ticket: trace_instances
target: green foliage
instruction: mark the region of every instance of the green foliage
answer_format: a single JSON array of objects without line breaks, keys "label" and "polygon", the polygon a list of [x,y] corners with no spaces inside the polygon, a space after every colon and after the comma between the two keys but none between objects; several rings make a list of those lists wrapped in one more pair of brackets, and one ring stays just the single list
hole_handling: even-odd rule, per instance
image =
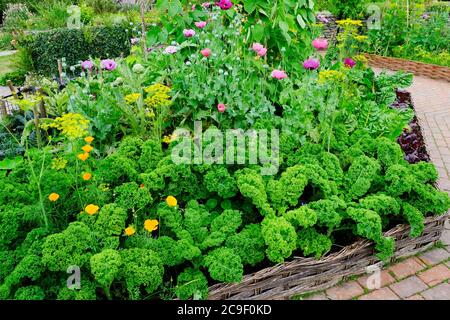
[{"label": "green foliage", "polygon": [[80,222],[72,222],[64,232],[51,235],[47,238],[43,246],[42,255],[42,262],[49,270],[66,272],[67,268],[75,265],[81,267],[87,265],[97,245],[96,241],[92,232],[86,225]]},{"label": "green foliage", "polygon": [[122,260],[120,255],[117,251],[110,249],[106,249],[99,253],[92,256],[90,262],[91,271],[95,279],[102,287],[106,289],[110,287],[114,279],[118,278],[119,273],[122,265]]},{"label": "green foliage", "polygon": [[226,241],[226,246],[230,248],[239,255],[243,264],[246,265],[248,264],[253,266],[259,263],[264,260],[265,256],[265,242],[261,232],[261,227],[257,224],[249,224],[240,232],[236,234],[229,237]]},{"label": "green foliage", "polygon": [[266,252],[268,259],[274,262],[279,263],[283,262],[285,258],[288,258],[297,247],[297,235],[293,226],[283,217],[266,216],[261,224],[261,232],[267,246]]},{"label": "green foliage", "polygon": [[[297,228],[300,227],[306,228],[314,226],[318,220],[318,215],[315,210],[312,209],[307,206],[302,206],[297,209],[292,210],[287,212],[283,215],[285,219],[295,227]],[[325,201],[327,200],[322,200]]]},{"label": "green foliage", "polygon": [[262,214],[268,215],[274,212],[268,203],[268,198],[267,194],[265,190],[265,184],[263,180],[261,175],[254,170],[246,168],[236,172],[235,175],[238,188],[241,194],[246,197],[250,199],[255,206],[260,209]]},{"label": "green foliage", "polygon": [[379,163],[374,159],[370,158],[366,156],[361,156],[356,158],[350,166],[346,175],[346,181],[348,193],[346,198],[352,199],[356,199],[366,194],[369,190],[374,180],[379,173],[380,167]]},{"label": "green foliage", "polygon": [[225,198],[229,198],[235,196],[238,190],[236,184],[235,179],[231,176],[226,167],[212,167],[207,173],[204,178],[204,182],[208,191],[212,192],[216,192],[219,196]]},{"label": "green foliage", "polygon": [[403,214],[406,218],[411,227],[410,234],[411,237],[416,237],[420,236],[423,231],[424,227],[424,222],[425,218],[423,214],[417,209],[415,208],[411,205],[405,202],[403,203],[402,204]]},{"label": "green foliage", "polygon": [[129,182],[116,187],[114,191],[115,199],[116,204],[122,208],[135,211],[142,210],[147,206],[152,203],[153,200],[147,188],[141,188],[137,183],[133,182]]},{"label": "green foliage", "polygon": [[208,292],[208,281],[204,274],[199,270],[191,268],[187,268],[177,276],[177,286],[175,289],[178,299],[185,300],[193,297],[197,299],[206,299]]},{"label": "green foliage", "polygon": [[65,57],[65,61],[68,66],[76,65],[81,61],[89,59],[89,57],[100,58],[113,58],[118,57],[122,54],[128,54],[130,49],[129,39],[127,33],[123,27],[117,26],[113,27],[87,27],[83,29],[58,29],[46,32],[41,32],[33,36],[29,36],[25,39],[21,41],[22,50],[26,50],[30,56],[33,63],[34,71],[40,74],[47,75],[55,75],[58,71],[57,64],[54,62]]},{"label": "green foliage", "polygon": [[122,258],[123,266],[121,274],[126,283],[131,300],[140,298],[140,293],[139,289],[142,285],[145,288],[146,292],[150,294],[156,290],[162,283],[164,270],[161,259],[153,250],[134,248],[120,251],[120,254]]},{"label": "green foliage", "polygon": [[81,289],[77,290],[78,289],[69,289],[64,281],[64,283],[57,296],[57,300],[96,300],[96,283],[82,278],[80,283]]},{"label": "green foliage", "polygon": [[218,281],[230,283],[234,282],[238,282],[242,279],[243,273],[243,266],[240,258],[231,248],[222,247],[214,250],[207,254],[204,259],[204,264],[208,269],[210,275],[213,279]]},{"label": "green foliage", "polygon": [[14,86],[21,86],[24,84],[26,77],[26,71],[22,70],[23,69],[19,69],[14,71],[6,73],[1,76],[0,77],[0,85],[3,86],[7,86],[8,79],[12,82]]},{"label": "green foliage", "polygon": [[307,228],[298,232],[298,238],[297,242],[298,248],[302,250],[305,256],[314,255],[316,259],[320,258],[323,254],[327,252],[331,249],[332,243],[331,239],[325,235],[319,233],[313,228]]},{"label": "green foliage", "polygon": [[337,197],[334,197],[330,199],[324,199],[309,203],[308,206],[311,209],[316,213],[317,219],[317,224],[331,229],[337,228],[340,225],[344,215],[343,213],[346,207],[346,203],[342,200]]},{"label": "green foliage", "polygon": [[44,300],[45,298],[45,294],[42,288],[38,287],[40,286],[36,286],[30,285],[32,286],[27,286],[19,288],[16,292],[14,296],[15,301],[16,300]]}]

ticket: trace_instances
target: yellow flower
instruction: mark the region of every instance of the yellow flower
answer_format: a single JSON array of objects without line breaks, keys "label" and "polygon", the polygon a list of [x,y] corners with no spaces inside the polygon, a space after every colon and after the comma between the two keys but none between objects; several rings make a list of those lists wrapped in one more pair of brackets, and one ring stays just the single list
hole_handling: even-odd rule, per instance
[{"label": "yellow flower", "polygon": [[367,58],[362,54],[358,54],[360,55],[356,55],[354,58],[354,60],[362,63],[363,64],[367,64],[368,62]]},{"label": "yellow flower", "polygon": [[158,228],[159,223],[158,220],[151,220],[149,219],[144,222],[144,228],[149,232],[151,232],[157,230]]},{"label": "yellow flower", "polygon": [[368,36],[358,35],[356,35],[355,38],[358,42],[363,42],[368,39]]},{"label": "yellow flower", "polygon": [[77,139],[87,135],[88,133],[89,121],[80,114],[74,113],[69,113],[64,115],[53,120],[52,124],[46,125],[41,125],[45,129],[49,128],[47,127],[55,128],[71,140]]},{"label": "yellow flower", "polygon": [[83,180],[87,181],[91,179],[92,178],[92,174],[90,173],[84,173],[82,176]]},{"label": "yellow flower", "polygon": [[162,141],[167,144],[168,144],[172,141],[171,140],[170,136],[167,136],[167,135],[163,137]]},{"label": "yellow flower", "polygon": [[132,226],[130,226],[126,228],[125,231],[125,235],[129,236],[133,236],[136,232],[135,228]]},{"label": "yellow flower", "polygon": [[53,202],[57,201],[60,197],[60,195],[56,193],[51,193],[48,197],[49,200]]},{"label": "yellow flower", "polygon": [[93,204],[88,204],[90,205],[86,206],[85,211],[87,214],[92,215],[96,214],[99,210],[99,207]]},{"label": "yellow flower", "polygon": [[173,207],[177,206],[177,200],[176,198],[172,196],[168,196],[166,199],[166,202],[168,206]]},{"label": "yellow flower", "polygon": [[85,142],[90,144],[91,143],[94,141],[94,137],[90,136],[89,136],[85,138],[84,139]]},{"label": "yellow flower", "polygon": [[125,102],[130,105],[136,103],[139,98],[140,98],[141,94],[139,93],[131,93],[133,94],[129,94],[125,96]]},{"label": "yellow flower", "polygon": [[56,158],[52,160],[51,168],[58,171],[63,169],[66,168],[68,161],[62,158]]},{"label": "yellow flower", "polygon": [[145,100],[145,104],[149,107],[151,108],[159,106],[166,106],[170,104],[170,99],[171,97],[167,94],[172,90],[168,87],[158,83],[155,84],[150,86],[144,89],[144,91],[148,94],[149,94]]},{"label": "yellow flower", "polygon": [[323,84],[323,83],[332,82],[340,82],[344,80],[345,79],[345,75],[341,72],[336,70],[324,70],[319,72],[318,81],[318,83]]},{"label": "yellow flower", "polygon": [[77,158],[78,157],[81,161],[86,161],[88,159],[89,155],[89,153],[85,153],[83,154],[78,154]]},{"label": "yellow flower", "polygon": [[90,153],[93,149],[93,147],[89,145],[86,145],[82,147],[82,150],[86,153]]},{"label": "yellow flower", "polygon": [[338,25],[345,26],[362,26],[362,21],[360,20],[356,20],[346,19],[344,20],[340,20],[336,21]]}]

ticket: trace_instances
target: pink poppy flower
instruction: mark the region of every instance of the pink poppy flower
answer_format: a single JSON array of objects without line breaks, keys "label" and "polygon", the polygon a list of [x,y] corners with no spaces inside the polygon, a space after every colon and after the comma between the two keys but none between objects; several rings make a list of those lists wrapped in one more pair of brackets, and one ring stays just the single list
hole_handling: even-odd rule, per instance
[{"label": "pink poppy flower", "polygon": [[274,69],[276,70],[273,70],[271,74],[272,78],[274,78],[280,80],[286,78],[287,78],[287,74],[283,71],[279,70]]},{"label": "pink poppy flower", "polygon": [[217,106],[218,111],[221,113],[225,112],[226,108],[225,104],[221,103],[220,102]]},{"label": "pink poppy flower", "polygon": [[184,36],[188,38],[192,37],[197,33],[192,29],[184,29],[183,32]]},{"label": "pink poppy flower", "polygon": [[230,9],[233,5],[233,3],[229,0],[221,0],[215,4],[218,5],[222,10],[226,10]]},{"label": "pink poppy flower", "polygon": [[212,5],[211,4],[210,2],[204,2],[202,5],[202,7],[207,8],[208,8]]},{"label": "pink poppy flower", "polygon": [[85,70],[91,70],[93,68],[94,64],[93,65],[92,61],[88,60],[84,61],[81,64],[82,68]]},{"label": "pink poppy flower", "polygon": [[200,22],[195,22],[195,26],[199,28],[199,29],[203,29],[207,24],[207,22],[205,21],[198,21]]},{"label": "pink poppy flower", "polygon": [[257,53],[257,55],[261,57],[265,56],[267,52],[267,48],[264,48],[260,49]]},{"label": "pink poppy flower", "polygon": [[196,10],[196,6],[194,3],[191,8],[192,11],[195,11]]},{"label": "pink poppy flower", "polygon": [[344,59],[344,62],[345,66],[350,67],[348,68],[353,68],[356,64],[356,62],[352,59],[348,57]]},{"label": "pink poppy flower", "polygon": [[204,48],[206,49],[202,49],[201,52],[202,55],[207,58],[208,57],[211,55],[211,50],[208,48]]},{"label": "pink poppy flower", "polygon": [[305,60],[303,64],[303,67],[306,69],[310,70],[314,70],[318,69],[320,65],[320,61],[318,59],[310,58],[306,60]]},{"label": "pink poppy flower", "polygon": [[102,60],[101,63],[102,68],[107,69],[105,70],[111,71],[115,70],[117,66],[117,64],[114,60],[110,59],[104,59],[106,60]]},{"label": "pink poppy flower", "polygon": [[264,48],[264,46],[262,44],[258,43],[253,43],[252,48],[253,51],[257,52]]},{"label": "pink poppy flower", "polygon": [[326,39],[321,38],[317,38],[312,41],[312,44],[315,49],[320,51],[321,50],[326,50],[328,47],[328,40]]},{"label": "pink poppy flower", "polygon": [[173,54],[177,52],[178,50],[176,46],[168,46],[167,48],[166,46],[165,52],[168,54]]}]

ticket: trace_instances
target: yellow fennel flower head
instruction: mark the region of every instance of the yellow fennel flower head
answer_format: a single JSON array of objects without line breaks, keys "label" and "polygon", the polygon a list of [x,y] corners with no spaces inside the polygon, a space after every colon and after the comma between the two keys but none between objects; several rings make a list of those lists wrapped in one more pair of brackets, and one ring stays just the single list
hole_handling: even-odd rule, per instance
[{"label": "yellow fennel flower head", "polygon": [[145,100],[145,104],[149,107],[151,108],[161,106],[166,106],[170,104],[170,101],[171,97],[169,96],[170,88],[161,84],[157,83],[146,88],[144,90],[148,95],[146,99]]},{"label": "yellow fennel flower head", "polygon": [[64,115],[53,120],[53,123],[50,124],[49,127],[55,128],[61,132],[61,134],[65,135],[68,139],[73,140],[81,138],[87,135],[89,126],[89,121],[80,114],[74,113],[69,113]]},{"label": "yellow fennel flower head", "polygon": [[336,21],[337,24],[341,26],[362,26],[362,21],[360,20],[344,19],[346,20],[340,20]]},{"label": "yellow fennel flower head", "polygon": [[51,193],[48,197],[49,200],[53,202],[56,202],[60,197],[60,195],[56,193]]},{"label": "yellow fennel flower head", "polygon": [[84,141],[89,144],[90,144],[94,141],[94,137],[90,136],[89,136],[85,138],[84,137]]},{"label": "yellow fennel flower head", "polygon": [[141,95],[142,94],[136,93],[131,93],[133,94],[129,94],[125,96],[125,102],[129,105],[133,104],[137,102]]},{"label": "yellow fennel flower head", "polygon": [[366,63],[367,65],[368,61],[365,55],[361,54],[354,56],[354,60],[358,62],[360,62],[365,65]]},{"label": "yellow fennel flower head", "polygon": [[368,36],[360,35],[356,35],[355,38],[358,42],[363,42],[367,40],[368,38]]},{"label": "yellow fennel flower head", "polygon": [[150,232],[157,230],[158,228],[159,223],[158,220],[153,220],[147,219],[149,220],[145,220],[144,225],[145,231],[146,229],[149,233]]},{"label": "yellow fennel flower head", "polygon": [[322,70],[324,71],[320,71],[318,77],[318,81],[320,84],[327,83],[339,82],[344,80],[345,79],[345,75],[341,72],[336,70]]},{"label": "yellow fennel flower head", "polygon": [[89,153],[82,153],[84,154],[79,154],[77,155],[78,159],[80,159],[82,161],[86,161],[88,159],[89,155]]},{"label": "yellow fennel flower head", "polygon": [[86,153],[90,153],[93,149],[94,148],[90,145],[86,145],[82,147],[82,150]]},{"label": "yellow fennel flower head", "polygon": [[57,171],[65,169],[67,165],[68,161],[66,159],[62,158],[56,158],[52,160],[51,167],[52,169]]},{"label": "yellow fennel flower head", "polygon": [[128,236],[133,236],[136,232],[135,228],[132,226],[127,227],[124,231],[125,235]]},{"label": "yellow fennel flower head", "polygon": [[87,173],[87,171],[85,174],[84,172],[82,176],[83,180],[88,181],[92,178],[92,174],[91,173]]},{"label": "yellow fennel flower head", "polygon": [[92,204],[90,204],[85,207],[85,212],[90,215],[92,215],[96,214],[99,210],[99,206]]},{"label": "yellow fennel flower head", "polygon": [[173,207],[177,206],[177,199],[173,196],[169,196],[166,198],[166,202],[169,207]]},{"label": "yellow fennel flower head", "polygon": [[171,140],[170,136],[167,136],[167,135],[163,137],[162,141],[167,144],[168,144],[172,141]]}]

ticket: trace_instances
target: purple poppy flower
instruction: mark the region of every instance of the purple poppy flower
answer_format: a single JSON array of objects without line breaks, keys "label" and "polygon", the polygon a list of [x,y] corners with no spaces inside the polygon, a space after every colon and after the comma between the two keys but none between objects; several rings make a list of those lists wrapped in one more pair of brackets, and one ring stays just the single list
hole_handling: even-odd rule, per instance
[{"label": "purple poppy flower", "polygon": [[226,10],[230,9],[233,5],[233,3],[229,0],[221,0],[215,4],[218,5],[222,10]]},{"label": "purple poppy flower", "polygon": [[184,36],[188,38],[192,37],[197,33],[192,29],[184,29],[183,32]]},{"label": "purple poppy flower", "polygon": [[93,68],[94,64],[89,60],[85,60],[87,61],[83,61],[81,64],[82,69],[87,70],[91,70]]},{"label": "purple poppy flower", "polygon": [[306,69],[310,70],[314,70],[318,69],[320,65],[320,61],[318,59],[310,58],[306,60],[305,60],[303,64],[303,67]]},{"label": "purple poppy flower", "polygon": [[352,59],[348,57],[344,59],[344,65],[350,68],[353,68],[356,64],[356,62]]},{"label": "purple poppy flower", "polygon": [[167,46],[165,50],[165,53],[168,54],[173,54],[177,52],[178,50],[179,49],[175,46]]},{"label": "purple poppy flower", "polygon": [[114,60],[110,59],[104,59],[106,60],[102,60],[101,63],[102,68],[107,69],[105,70],[111,71],[115,70],[117,66],[117,64]]}]

